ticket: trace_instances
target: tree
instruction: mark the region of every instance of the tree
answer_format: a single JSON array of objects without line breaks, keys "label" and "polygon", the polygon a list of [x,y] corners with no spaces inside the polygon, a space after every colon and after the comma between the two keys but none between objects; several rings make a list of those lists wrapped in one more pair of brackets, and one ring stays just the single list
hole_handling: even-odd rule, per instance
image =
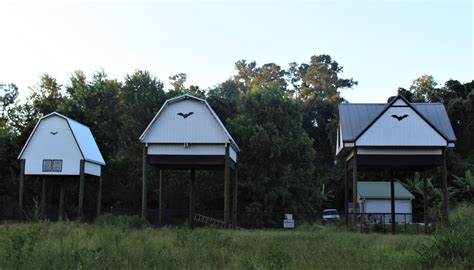
[{"label": "tree", "polygon": [[278,211],[309,211],[315,208],[317,196],[317,185],[313,178],[314,168],[314,151],[311,146],[313,141],[307,136],[302,127],[302,106],[298,101],[287,97],[285,91],[277,88],[264,89],[256,87],[248,92],[241,94],[236,118],[228,120],[228,126],[241,146],[241,152],[239,157],[241,170],[240,179],[242,194],[241,198],[248,206],[247,210],[256,209]]},{"label": "tree", "polygon": [[45,115],[55,111],[61,111],[62,109],[61,105],[65,101],[62,92],[62,86],[58,83],[56,79],[47,73],[46,73],[41,76],[40,81],[36,86],[31,88],[32,93],[29,99],[32,103],[36,111],[41,115]]},{"label": "tree", "polygon": [[8,84],[0,83],[0,124],[5,122],[6,118],[6,113],[8,109],[9,106],[13,104],[18,96],[18,87],[14,84]]},{"label": "tree", "polygon": [[343,67],[341,66],[328,55],[320,55],[318,56],[312,56],[309,64],[301,64],[291,63],[289,72],[290,76],[290,81],[294,88],[294,92],[304,105],[303,118],[303,127],[314,142],[313,147],[317,152],[317,163],[323,165],[332,166],[334,158],[335,144],[334,140],[337,127],[336,121],[338,104],[343,101],[340,97],[340,90],[352,87],[358,83],[352,79],[346,79],[338,77],[343,71]]},{"label": "tree", "polygon": [[412,85],[410,87],[410,91],[413,95],[412,98],[413,102],[442,102],[448,98],[450,98],[446,91],[446,88],[437,88],[438,83],[435,80],[433,76],[429,75],[422,75],[413,81]]},{"label": "tree", "polygon": [[207,99],[210,104],[217,114],[225,124],[229,118],[235,118],[237,114],[237,108],[239,101],[240,92],[239,91],[239,83],[232,80],[228,80],[209,90],[207,94]]},{"label": "tree", "polygon": [[184,73],[179,73],[169,77],[170,83],[173,87],[172,91],[173,90],[176,92],[185,92],[186,87],[185,89],[184,83],[185,83],[187,79],[187,75]]},{"label": "tree", "polygon": [[249,63],[245,60],[240,60],[235,63],[235,69],[239,72],[234,77],[234,81],[239,84],[244,92],[248,91],[254,87],[269,88],[275,88],[285,89],[287,85],[285,78],[286,72],[279,66],[273,63],[269,63],[265,64],[260,67],[254,61]]},{"label": "tree", "polygon": [[328,55],[316,55],[311,57],[309,64],[302,64],[298,66],[296,63],[292,63],[290,67],[291,77],[290,75],[290,80],[295,88],[295,92],[298,92],[298,97],[306,103],[310,103],[317,99],[325,101],[339,102],[340,96],[340,89],[350,88],[358,84],[352,78],[346,79],[339,78],[339,76],[343,71],[343,67],[341,66]]}]

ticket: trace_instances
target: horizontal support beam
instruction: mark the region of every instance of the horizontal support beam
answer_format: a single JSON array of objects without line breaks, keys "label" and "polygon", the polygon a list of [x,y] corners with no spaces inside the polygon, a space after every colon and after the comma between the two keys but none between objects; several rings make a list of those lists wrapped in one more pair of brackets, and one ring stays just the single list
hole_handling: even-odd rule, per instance
[{"label": "horizontal support beam", "polygon": [[[357,161],[359,169],[369,168],[372,170],[392,168],[401,168],[411,170],[428,169],[440,166],[442,165],[443,158],[442,156],[428,155],[357,155]],[[352,159],[348,161],[349,168],[352,169],[353,165]]]},{"label": "horizontal support beam", "polygon": [[[198,155],[148,155],[147,159],[149,164],[156,167],[163,169],[189,169],[196,168],[194,169],[215,170],[223,170],[225,165],[225,156]],[[235,168],[235,162],[229,159],[229,164],[232,169]]]}]

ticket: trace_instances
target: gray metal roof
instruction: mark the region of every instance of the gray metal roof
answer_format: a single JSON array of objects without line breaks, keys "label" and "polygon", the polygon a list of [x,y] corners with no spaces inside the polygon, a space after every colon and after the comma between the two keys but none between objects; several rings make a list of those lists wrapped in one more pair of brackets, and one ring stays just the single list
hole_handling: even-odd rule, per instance
[{"label": "gray metal roof", "polygon": [[[339,117],[342,128],[343,141],[353,142],[362,131],[385,109],[388,104],[352,104],[348,103],[339,105]],[[451,142],[457,141],[446,111],[442,103],[409,103],[441,133]]]},{"label": "gray metal roof", "polygon": [[[390,182],[380,181],[358,181],[357,185],[359,196],[366,199],[390,199]],[[407,190],[403,185],[398,182],[394,182],[394,199],[413,199],[414,195]]]}]

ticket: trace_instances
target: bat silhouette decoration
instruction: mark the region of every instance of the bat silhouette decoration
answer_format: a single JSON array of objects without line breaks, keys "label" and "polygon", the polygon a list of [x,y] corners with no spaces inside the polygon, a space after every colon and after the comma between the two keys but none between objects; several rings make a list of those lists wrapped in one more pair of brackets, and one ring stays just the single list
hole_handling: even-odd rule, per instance
[{"label": "bat silhouette decoration", "polygon": [[57,132],[49,132],[53,135],[55,135],[59,132],[55,131]]},{"label": "bat silhouette decoration", "polygon": [[391,117],[395,118],[399,121],[400,121],[409,116],[409,115],[406,114],[401,116],[395,115],[391,115]]},{"label": "bat silhouette decoration", "polygon": [[185,113],[179,112],[181,113],[177,113],[177,115],[184,117],[182,118],[184,119],[188,117],[193,114],[193,112]]}]

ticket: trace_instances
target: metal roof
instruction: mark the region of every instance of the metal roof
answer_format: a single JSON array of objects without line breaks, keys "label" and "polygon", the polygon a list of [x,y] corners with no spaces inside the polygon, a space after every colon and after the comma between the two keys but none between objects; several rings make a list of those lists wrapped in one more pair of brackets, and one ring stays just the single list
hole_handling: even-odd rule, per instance
[{"label": "metal roof", "polygon": [[28,144],[30,140],[33,136],[39,124],[42,120],[52,116],[58,116],[66,120],[69,126],[79,148],[84,160],[101,165],[105,165],[105,162],[101,153],[88,126],[76,121],[61,114],[56,112],[53,112],[45,116],[44,116],[39,120],[20,153],[17,159],[20,159]]},{"label": "metal roof", "polygon": [[184,100],[189,99],[193,99],[203,103],[209,110],[211,114],[218,123],[219,125],[223,130],[231,145],[234,149],[234,150],[238,152],[240,151],[240,149],[231,135],[223,124],[220,119],[206,100],[201,98],[196,97],[188,94],[184,94],[184,95],[179,96],[166,100],[165,102],[158,112],[146,128],[142,134],[139,138],[140,142],[144,142],[143,141],[149,129],[154,123],[157,119],[160,114],[167,105]]},{"label": "metal roof", "polygon": [[[387,104],[367,104],[348,103],[339,105],[339,115],[342,131],[343,141],[348,142],[354,141],[384,110],[386,107],[391,105],[391,103]],[[450,142],[456,141],[456,138],[443,103],[410,103],[416,111],[417,111]]]},{"label": "metal roof", "polygon": [[[364,199],[390,199],[390,182],[382,181],[359,181],[357,184],[358,192],[359,196]],[[414,195],[407,190],[403,185],[398,182],[394,182],[395,194],[395,199],[413,199]]]}]

